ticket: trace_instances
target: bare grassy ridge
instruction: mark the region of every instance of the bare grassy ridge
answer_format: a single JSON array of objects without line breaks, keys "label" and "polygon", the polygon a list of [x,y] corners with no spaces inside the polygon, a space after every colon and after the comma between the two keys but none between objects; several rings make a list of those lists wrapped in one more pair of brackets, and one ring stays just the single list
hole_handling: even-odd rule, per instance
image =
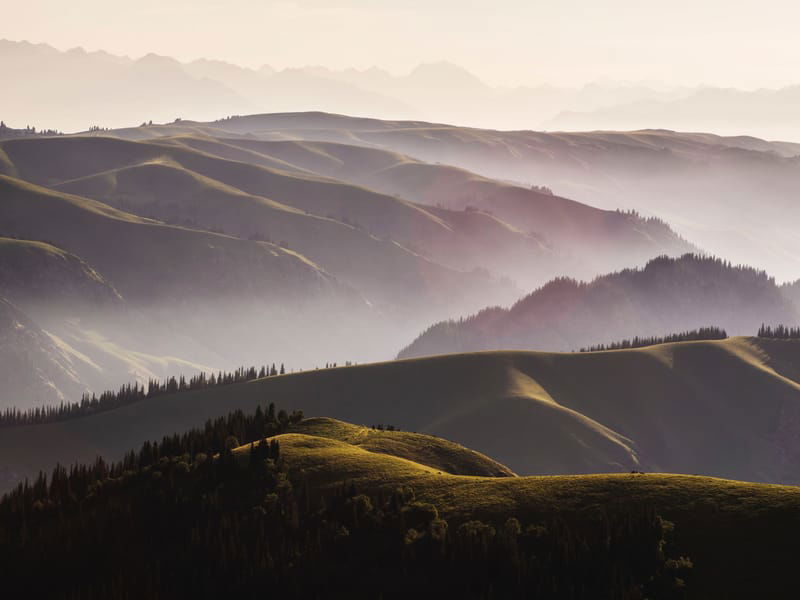
[{"label": "bare grassy ridge", "polygon": [[192,293],[203,292],[211,296],[235,289],[241,294],[253,289],[273,295],[277,289],[273,282],[283,282],[280,292],[291,296],[305,287],[307,291],[313,288],[335,290],[337,285],[324,271],[306,259],[273,244],[252,242],[221,235],[170,226],[131,214],[90,199],[58,192],[0,174],[0,219],[4,233],[30,239],[48,240],[80,257],[105,276],[113,275],[112,282],[124,297],[155,300],[163,294],[190,297]]},{"label": "bare grassy ridge", "polygon": [[381,430],[356,425],[325,417],[312,417],[291,428],[292,433],[338,441],[371,453],[385,454],[414,462],[432,469],[455,475],[469,475],[499,477],[515,476],[514,472],[503,465],[480,453],[450,441],[432,436],[410,432]]}]

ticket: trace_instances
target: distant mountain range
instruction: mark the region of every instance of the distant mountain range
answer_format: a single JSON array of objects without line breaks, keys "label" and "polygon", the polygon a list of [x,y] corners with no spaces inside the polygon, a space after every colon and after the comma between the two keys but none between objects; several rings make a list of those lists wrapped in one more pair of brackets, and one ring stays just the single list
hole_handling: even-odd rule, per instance
[{"label": "distant mountain range", "polygon": [[588,129],[631,130],[653,127],[666,128],[685,131],[711,131],[726,135],[738,135],[744,133],[772,139],[800,140],[800,86],[795,85],[778,89],[763,89],[748,91],[737,89],[707,87],[694,90],[682,97],[673,99],[659,98],[643,98],[586,111],[566,110],[542,124],[547,129],[584,130]]},{"label": "distant mountain range", "polygon": [[10,127],[33,126],[71,131],[87,129],[91,126],[115,128],[150,121],[170,121],[178,117],[205,120],[231,114],[314,110],[392,119],[421,119],[503,129],[566,129],[571,130],[665,128],[714,132],[730,135],[745,133],[770,138],[800,140],[800,113],[796,107],[799,87],[749,91],[709,87],[662,88],[634,83],[592,83],[576,88],[557,87],[544,83],[506,88],[492,87],[458,65],[442,61],[422,64],[403,75],[393,75],[379,68],[335,70],[317,66],[277,70],[265,64],[256,70],[205,57],[185,64],[170,57],[149,54],[137,59],[76,48],[63,52],[45,44],[0,40],[0,79],[15,83],[6,90],[1,116]]}]

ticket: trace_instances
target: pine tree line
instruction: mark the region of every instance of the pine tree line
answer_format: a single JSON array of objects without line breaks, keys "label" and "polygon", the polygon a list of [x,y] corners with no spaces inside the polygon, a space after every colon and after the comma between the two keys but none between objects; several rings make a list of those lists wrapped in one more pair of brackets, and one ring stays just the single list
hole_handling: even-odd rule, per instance
[{"label": "pine tree line", "polygon": [[757,336],[761,338],[784,339],[800,339],[800,326],[794,327],[786,326],[782,324],[773,327],[762,324],[758,331]]},{"label": "pine tree line", "polygon": [[[49,478],[41,474],[33,483],[25,482],[0,500],[0,562],[4,569],[4,590],[7,594],[70,600],[189,597],[388,598],[404,598],[413,595],[468,598],[681,598],[690,560],[671,557],[668,535],[672,527],[652,510],[624,503],[524,525],[512,515],[495,524],[476,520],[448,522],[433,505],[416,499],[412,488],[365,494],[343,480],[331,493],[313,490],[302,472],[293,472],[282,456],[279,442],[263,438],[284,432],[302,413],[287,414],[271,405],[248,416],[239,411],[188,432],[146,444],[116,464],[97,459],[93,464],[57,467]],[[234,450],[249,443],[248,451]]]},{"label": "pine tree line", "polygon": [[286,374],[286,369],[282,362],[279,368],[274,363],[270,366],[239,368],[231,372],[201,373],[187,378],[182,375],[177,378],[173,376],[161,381],[151,378],[146,385],[137,383],[123,385],[116,391],[105,391],[98,396],[94,394],[84,394],[79,402],[63,402],[56,406],[37,407],[23,410],[15,408],[8,408],[0,414],[0,428],[47,423],[61,421],[115,409],[143,400],[173,393],[199,390],[247,382],[255,379]]},{"label": "pine tree line", "polygon": [[710,326],[688,331],[661,336],[642,337],[636,336],[631,339],[627,339],[607,344],[599,344],[580,348],[580,353],[636,348],[675,342],[710,340],[719,340],[727,338],[727,334],[724,329],[714,326]]}]

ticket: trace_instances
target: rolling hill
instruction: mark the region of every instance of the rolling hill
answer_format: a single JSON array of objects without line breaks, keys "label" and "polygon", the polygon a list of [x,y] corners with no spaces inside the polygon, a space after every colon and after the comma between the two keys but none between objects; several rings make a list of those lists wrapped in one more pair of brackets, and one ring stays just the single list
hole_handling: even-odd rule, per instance
[{"label": "rolling hill", "polygon": [[[120,304],[123,299],[110,283],[92,267],[76,256],[47,243],[0,237],[0,294],[18,306],[25,306],[29,313],[36,315],[53,311],[72,316]],[[52,297],[58,297],[58,303],[52,303]]]},{"label": "rolling hill", "polygon": [[799,245],[792,229],[785,226],[787,216],[796,219],[798,144],[760,139],[749,136],[724,136],[702,133],[661,130],[564,132],[534,131],[501,131],[415,121],[386,121],[320,113],[292,113],[238,117],[214,125],[236,135],[250,134],[267,140],[300,140],[333,142],[371,147],[407,155],[426,162],[456,166],[493,179],[550,187],[558,194],[605,209],[634,209],[645,215],[655,215],[669,222],[679,234],[710,252],[765,269],[783,280],[797,278]]},{"label": "rolling hill", "polygon": [[[637,264],[661,253],[678,254],[694,249],[662,222],[612,210],[602,210],[528,187],[493,180],[445,165],[424,163],[396,153],[356,145],[290,141],[267,142],[239,135],[229,129],[245,117],[213,123],[183,123],[104,132],[102,136],[117,136],[126,141],[84,136],[43,140],[33,144],[9,143],[4,147],[14,174],[41,184],[50,185],[133,210],[146,200],[156,209],[171,201],[176,186],[162,173],[155,183],[144,182],[132,172],[153,163],[183,168],[245,193],[266,198],[311,214],[335,219],[383,239],[390,239],[440,264],[462,270],[484,268],[530,287],[560,273],[589,278],[607,270]],[[310,256],[314,252],[300,247],[310,239],[307,235],[285,240]],[[45,171],[35,157],[46,155],[50,163]],[[122,168],[130,169],[119,182],[111,182]],[[167,215],[174,218],[179,206],[170,205]],[[245,235],[253,235],[254,224],[248,224]],[[337,254],[326,249],[326,258]],[[120,204],[138,197],[139,202]]]},{"label": "rolling hill", "polygon": [[[248,153],[236,158],[248,162],[268,161],[291,164],[298,168],[366,187],[425,206],[427,212],[437,215],[457,233],[466,232],[475,249],[446,247],[430,236],[398,237],[445,264],[457,257],[464,257],[472,263],[509,276],[525,285],[542,280],[543,273],[593,276],[605,269],[629,266],[661,253],[678,254],[690,250],[691,245],[678,237],[664,222],[618,211],[602,210],[542,190],[487,178],[459,168],[419,161],[404,155],[369,147],[323,142],[299,141],[260,141],[249,139],[228,139],[202,143],[204,151],[227,157],[235,147]],[[527,257],[513,246],[508,230],[513,229],[528,236],[534,242],[551,250],[547,261],[536,255]],[[195,138],[171,138],[163,142],[188,143]],[[509,225],[495,233],[491,230],[504,223]],[[461,225],[456,219],[470,221]]]},{"label": "rolling hill", "polygon": [[[512,477],[516,475],[510,469],[486,456],[457,444],[435,436],[399,431],[371,428],[356,425],[326,417],[312,417],[292,426],[289,435],[301,442],[307,438],[322,438],[333,441],[331,448],[352,447],[356,456],[361,452],[390,456],[422,465],[431,469],[454,475],[467,475],[487,477]],[[336,470],[339,477],[343,474],[341,470],[346,468],[343,463]],[[361,468],[365,467],[364,463],[356,458],[355,463],[361,463]],[[350,475],[345,475],[343,479],[350,479]]]},{"label": "rolling hill", "polygon": [[[113,274],[110,281],[124,297],[141,302],[155,302],[160,299],[181,297],[185,299],[201,292],[210,297],[242,293],[255,288],[268,297],[301,299],[327,290],[336,294],[337,283],[313,263],[274,244],[247,241],[222,235],[175,227],[131,215],[95,201],[54,191],[0,174],[0,198],[1,233],[32,240],[47,240],[87,261],[104,274]],[[279,288],[269,284],[281,280],[287,284]]]},{"label": "rolling hill", "polygon": [[[438,314],[462,298],[474,307],[481,298],[510,299],[515,293],[507,284],[489,281],[479,273],[463,273],[445,267],[404,247],[420,240],[443,238],[439,243],[449,248],[454,257],[469,240],[467,235],[456,235],[446,221],[411,203],[363,188],[305,173],[292,172],[224,159],[180,145],[133,142],[115,139],[78,137],[37,140],[10,141],[2,146],[17,175],[31,181],[94,198],[125,210],[195,227],[224,231],[244,238],[270,239],[296,249],[337,277],[355,287],[376,306],[408,311],[409,304],[419,311],[438,306]],[[537,257],[537,248],[518,235],[517,245],[531,257]],[[430,311],[420,319],[430,318]]]},{"label": "rolling hill", "polygon": [[793,430],[800,418],[797,408],[800,397],[799,342],[756,338],[732,338],[720,341],[684,342],[631,350],[585,353],[498,352],[456,355],[311,371],[263,379],[240,385],[161,396],[103,413],[62,422],[5,429],[0,437],[0,456],[6,457],[3,470],[17,477],[32,476],[59,461],[91,461],[98,454],[114,459],[145,441],[202,424],[206,419],[239,408],[248,410],[264,400],[314,416],[326,416],[362,424],[390,423],[404,430],[442,436],[492,457],[519,474],[567,474],[642,471],[700,474],[760,482],[800,482],[797,459],[800,449]]},{"label": "rolling hill", "polygon": [[399,353],[400,358],[457,352],[503,349],[547,349],[568,351],[602,342],[695,329],[710,324],[716,325],[735,335],[753,334],[763,322],[792,323],[800,322],[800,314],[768,274],[746,267],[735,267],[722,260],[688,254],[676,259],[662,257],[650,261],[643,269],[628,269],[598,278],[588,283],[562,278],[550,282],[507,308],[488,308],[468,317],[435,324]]},{"label": "rolling hill", "polygon": [[[59,587],[73,588],[104,580],[117,567],[114,558],[131,550],[125,544],[162,535],[173,548],[162,560],[174,570],[195,568],[199,560],[211,560],[197,581],[219,582],[210,569],[232,554],[251,578],[236,583],[240,590],[253,578],[254,565],[263,564],[250,541],[262,530],[264,516],[282,516],[286,521],[267,520],[275,554],[297,529],[304,535],[321,516],[323,528],[312,538],[316,552],[307,556],[299,543],[292,545],[292,565],[299,566],[311,558],[309,574],[332,568],[338,573],[356,549],[373,557],[370,566],[389,574],[401,571],[394,560],[386,565],[386,544],[392,539],[404,553],[421,552],[428,536],[446,537],[448,545],[470,549],[470,540],[494,549],[471,563],[479,578],[496,551],[494,544],[518,543],[510,558],[533,556],[560,569],[560,581],[568,584],[570,577],[591,569],[581,561],[608,560],[607,552],[626,564],[640,564],[644,557],[632,554],[657,549],[660,560],[681,557],[681,586],[665,588],[681,598],[793,597],[792,575],[794,534],[800,515],[800,491],[794,486],[754,484],[707,477],[639,472],[601,475],[518,477],[497,462],[461,446],[425,435],[368,429],[327,418],[295,421],[291,431],[268,438],[262,446],[258,434],[212,458],[198,444],[202,438],[231,431],[222,419],[190,433],[191,452],[169,451],[181,436],[166,439],[157,451],[149,444],[112,469],[100,462],[55,471],[47,486],[41,479],[2,501],[3,552],[9,565],[20,556],[57,554],[65,548],[81,548],[80,558],[72,557],[69,571],[59,575]],[[345,542],[333,548],[336,557],[320,554],[326,530]],[[569,567],[543,552],[550,538],[566,553]],[[10,583],[47,588],[48,578],[32,583],[15,568]],[[237,526],[202,530],[202,523],[215,523],[224,514]],[[652,518],[657,537],[640,539],[642,525]],[[545,585],[556,573],[545,562],[544,574],[530,583]],[[15,544],[25,526],[29,526],[35,543]],[[83,572],[76,563],[97,550],[89,571]],[[47,535],[52,516],[57,511],[59,536]],[[370,587],[398,584],[381,576]],[[132,557],[152,558],[152,553],[133,553]],[[402,572],[407,578],[409,561],[404,559]],[[182,553],[183,543],[189,543],[192,553]],[[104,542],[94,530],[110,535]],[[125,591],[139,586],[132,579]],[[585,537],[587,531],[601,535]]]},{"label": "rolling hill", "polygon": [[[474,244],[470,235],[458,232],[452,221],[427,212],[402,216],[395,209],[376,206],[352,207],[346,197],[341,205],[296,207],[269,199],[265,196],[251,194],[191,171],[175,163],[148,162],[66,182],[55,188],[95,199],[139,215],[147,215],[167,222],[210,230],[221,230],[244,239],[267,239],[296,250],[359,291],[375,305],[394,309],[415,306],[421,310],[436,304],[450,305],[460,296],[480,296],[488,283],[478,276],[459,273],[442,265],[470,270],[477,264],[469,259],[488,249],[488,244]],[[517,248],[517,257],[542,261],[543,252],[524,236],[505,231],[503,224],[498,226]],[[419,255],[393,241],[398,239],[411,247],[417,246],[416,240],[434,240],[428,246],[440,250]],[[371,233],[372,227],[363,225],[364,220],[374,226],[377,221],[389,223],[380,235]],[[325,192],[311,192],[297,197],[330,199]],[[511,297],[498,284],[495,298]],[[405,220],[413,234],[404,235],[401,230]],[[478,235],[479,240],[490,237]]]}]

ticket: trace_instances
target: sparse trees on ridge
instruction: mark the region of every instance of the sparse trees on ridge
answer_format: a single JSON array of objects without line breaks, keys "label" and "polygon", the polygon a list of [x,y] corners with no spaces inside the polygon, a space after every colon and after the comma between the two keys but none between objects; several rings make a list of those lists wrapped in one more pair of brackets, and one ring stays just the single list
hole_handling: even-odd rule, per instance
[{"label": "sparse trees on ridge", "polygon": [[605,344],[594,345],[580,348],[580,352],[590,352],[636,348],[669,343],[689,341],[714,340],[727,339],[727,334],[725,330],[719,327],[711,326],[688,331],[661,336],[642,337],[636,336],[633,338]]},{"label": "sparse trees on ridge", "polygon": [[[200,373],[187,378],[183,375],[162,380],[150,379],[146,385],[137,382],[124,385],[115,391],[104,391],[99,396],[95,394],[84,394],[78,402],[63,402],[58,405],[45,406],[26,409],[8,408],[0,412],[0,428],[29,425],[61,421],[119,408],[135,402],[168,394],[179,393],[242,383],[262,378],[287,374],[285,364],[280,362],[280,368],[273,363],[259,367],[242,367],[230,372]],[[335,367],[337,363],[326,363],[326,368],[330,365]],[[349,366],[356,364],[348,361],[344,365]]]}]

